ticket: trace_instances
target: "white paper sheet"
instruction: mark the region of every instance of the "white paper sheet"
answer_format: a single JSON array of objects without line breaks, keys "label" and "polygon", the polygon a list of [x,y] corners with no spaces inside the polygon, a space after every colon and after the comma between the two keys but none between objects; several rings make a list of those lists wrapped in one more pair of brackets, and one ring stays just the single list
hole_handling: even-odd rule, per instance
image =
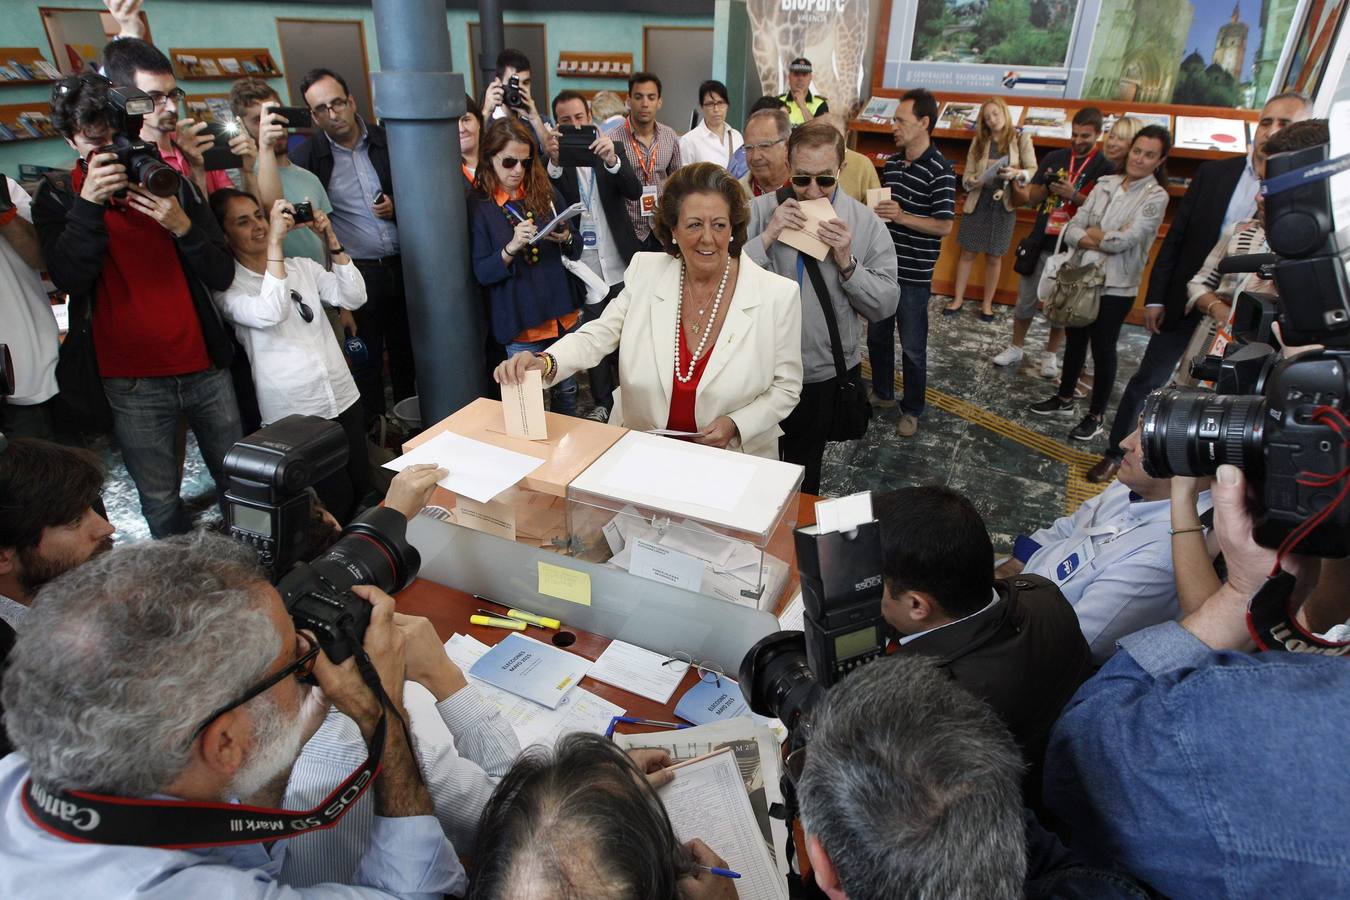
[{"label": "white paper sheet", "polygon": [[680,665],[664,665],[667,657],[619,640],[613,640],[594,663],[588,673],[589,677],[663,704],[668,702],[682,679],[687,667]]},{"label": "white paper sheet", "polygon": [[612,490],[622,494],[637,493],[667,501],[677,506],[690,503],[730,512],[736,509],[755,473],[754,465],[736,459],[735,455],[728,453],[725,459],[706,454],[688,453],[679,443],[661,441],[661,445],[639,444],[631,447],[604,478],[605,484]]},{"label": "white paper sheet", "polygon": [[679,768],[675,778],[658,792],[669,814],[677,839],[683,843],[699,837],[715,852],[726,860],[730,869],[741,874],[735,885],[740,900],[788,900],[786,880],[779,873],[759,832],[759,828],[734,755],[730,750],[723,750]]},{"label": "white paper sheet", "polygon": [[695,592],[699,591],[708,563],[703,559],[647,541],[640,540],[633,542],[628,569],[632,575]]},{"label": "white paper sheet", "polygon": [[400,471],[416,463],[434,463],[447,469],[450,473],[438,481],[439,485],[457,494],[461,494],[481,503],[486,503],[542,465],[545,460],[495,446],[450,432],[442,432],[410,452],[384,464],[384,468]]}]

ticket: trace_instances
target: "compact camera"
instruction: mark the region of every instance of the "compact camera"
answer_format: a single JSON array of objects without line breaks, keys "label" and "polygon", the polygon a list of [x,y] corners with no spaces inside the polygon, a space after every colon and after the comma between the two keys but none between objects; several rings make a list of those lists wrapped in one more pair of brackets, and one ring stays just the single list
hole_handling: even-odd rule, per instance
[{"label": "compact camera", "polygon": [[[179,174],[165,163],[154,145],[140,139],[143,117],[154,111],[154,102],[146,93],[135,88],[114,86],[110,80],[93,72],[87,72],[77,77],[88,85],[100,88],[105,91],[105,114],[113,136],[110,143],[98,149],[97,153],[113,153],[126,171],[128,180],[139,185],[156,196],[169,197],[177,195],[181,182]],[[62,82],[54,90],[62,92],[70,89],[70,82]],[[126,196],[123,190],[118,196]]]},{"label": "compact camera", "polygon": [[295,225],[300,225],[314,221],[314,213],[312,201],[302,201],[293,205],[293,221]]},{"label": "compact camera", "polygon": [[507,107],[519,110],[528,109],[518,75],[513,75],[508,80],[503,93],[503,102]]},{"label": "compact camera", "polygon": [[[1221,355],[1196,360],[1191,371],[1215,383],[1216,392],[1171,388],[1154,392],[1145,402],[1141,432],[1145,470],[1155,477],[1212,475],[1222,463],[1239,466],[1260,489],[1260,509],[1255,522],[1255,539],[1265,547],[1278,548],[1294,530],[1316,516],[1318,521],[1298,543],[1298,552],[1337,559],[1350,553],[1350,508],[1336,501],[1350,454],[1336,427],[1350,399],[1350,277],[1347,273],[1348,246],[1335,234],[1327,179],[1270,194],[1265,203],[1267,240],[1274,253],[1226,259],[1219,270],[1228,272],[1259,271],[1275,280],[1280,295],[1272,299],[1244,292],[1235,303],[1234,340]],[[1326,145],[1271,156],[1267,162],[1267,181],[1327,160]],[[1282,358],[1269,341],[1274,320],[1279,322],[1284,343],[1294,346],[1318,343],[1322,348]]]},{"label": "compact camera", "polygon": [[349,590],[357,584],[371,584],[392,595],[411,582],[420,567],[420,554],[406,539],[406,520],[399,512],[385,508],[368,509],[345,527],[340,538],[318,557],[302,563],[313,552],[310,535],[317,512],[311,485],[347,464],[346,436],[338,424],[318,417],[294,415],[263,428],[237,443],[225,456],[225,469],[229,482],[225,497],[231,536],[257,550],[261,564],[276,587],[297,628],[311,630],[330,659],[338,664],[360,647],[369,619],[370,605]]}]

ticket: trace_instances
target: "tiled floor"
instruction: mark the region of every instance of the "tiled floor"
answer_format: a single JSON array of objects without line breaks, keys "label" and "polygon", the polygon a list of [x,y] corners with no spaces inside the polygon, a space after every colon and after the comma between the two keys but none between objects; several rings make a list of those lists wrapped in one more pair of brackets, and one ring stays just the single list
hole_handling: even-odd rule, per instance
[{"label": "tiled floor", "polygon": [[[988,360],[1008,343],[1011,307],[996,306],[996,322],[984,324],[973,314],[979,304],[967,304],[965,314],[945,318],[938,313],[946,298],[934,297],[930,305],[929,390],[952,400],[943,404],[956,413],[929,404],[914,438],[899,438],[895,431],[897,411],[879,413],[863,441],[831,445],[827,451],[822,488],[824,494],[839,495],[864,489],[882,490],[915,484],[944,484],[969,495],[984,516],[997,548],[1008,549],[1015,534],[1048,522],[1063,514],[1069,494],[1070,467],[1064,460],[1076,451],[1097,454],[1105,447],[1105,435],[1088,445],[1069,441],[1066,434],[1086,409],[1086,401],[1079,401],[1076,413],[1044,418],[1025,412],[1027,403],[1047,397],[1057,385],[1038,376],[1036,363],[1047,332],[1044,323],[1035,323],[1026,344],[1030,350],[1019,370],[995,368]],[[120,541],[149,537],[135,491],[117,450],[105,441],[98,445],[110,469],[105,501]],[[211,522],[219,516],[211,494],[212,484],[190,435],[183,494],[199,522]],[[1107,419],[1108,426],[1121,390],[1140,359],[1147,337],[1141,328],[1126,325],[1120,341],[1120,370]],[[987,418],[962,407],[960,400],[996,415],[988,427],[970,420]],[[583,394],[582,411],[589,409],[589,400]]]}]

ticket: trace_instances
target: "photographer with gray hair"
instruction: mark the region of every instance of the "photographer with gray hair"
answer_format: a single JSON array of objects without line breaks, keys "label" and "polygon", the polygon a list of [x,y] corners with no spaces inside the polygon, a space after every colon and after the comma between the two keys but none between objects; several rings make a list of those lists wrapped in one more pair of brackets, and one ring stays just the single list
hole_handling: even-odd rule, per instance
[{"label": "photographer with gray hair", "polygon": [[[391,713],[364,679],[353,657],[335,666],[309,635],[296,632],[277,592],[264,580],[252,551],[221,536],[195,535],[123,547],[94,558],[45,586],[11,657],[3,688],[7,727],[16,752],[0,761],[0,897],[131,896],[307,897],[274,882],[290,843],[275,833],[281,825],[293,833],[351,803],[375,803],[371,841],[350,884],[366,888],[359,896],[418,896],[463,890],[463,871],[432,812],[432,803],[398,717],[405,677],[417,677],[416,633],[426,620],[396,616],[392,598],[369,585],[353,589],[373,606],[364,639],[368,676],[382,685]],[[277,805],[296,756],[331,703],[357,723],[367,742],[387,728],[377,773],[369,761],[319,809],[295,813],[263,808]],[[358,797],[364,784],[374,782],[374,801]],[[330,896],[339,888],[330,883],[312,893]]]},{"label": "photographer with gray hair", "polygon": [[895,655],[867,664],[830,690],[818,711],[797,792],[807,854],[817,886],[832,900],[902,900],[939,897],[954,900],[1067,897],[1140,898],[1148,896],[1123,875],[1082,865],[1022,807],[1020,754],[1008,730],[990,708],[923,658]]}]

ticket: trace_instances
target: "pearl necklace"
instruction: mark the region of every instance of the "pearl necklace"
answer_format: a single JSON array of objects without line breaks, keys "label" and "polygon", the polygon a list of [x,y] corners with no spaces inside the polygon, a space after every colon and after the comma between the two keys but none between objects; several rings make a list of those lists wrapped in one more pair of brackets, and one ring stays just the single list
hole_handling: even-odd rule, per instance
[{"label": "pearl necklace", "polygon": [[681,309],[683,302],[686,265],[681,261],[679,303],[676,310],[675,335],[675,377],[681,384],[687,384],[692,380],[694,371],[698,361],[702,355],[712,330],[711,325],[715,322],[728,280],[730,269],[730,258],[729,255],[711,310],[711,314],[708,320],[708,327],[704,329],[697,347],[691,355],[687,372],[681,375],[679,360],[679,351],[681,336]]}]

